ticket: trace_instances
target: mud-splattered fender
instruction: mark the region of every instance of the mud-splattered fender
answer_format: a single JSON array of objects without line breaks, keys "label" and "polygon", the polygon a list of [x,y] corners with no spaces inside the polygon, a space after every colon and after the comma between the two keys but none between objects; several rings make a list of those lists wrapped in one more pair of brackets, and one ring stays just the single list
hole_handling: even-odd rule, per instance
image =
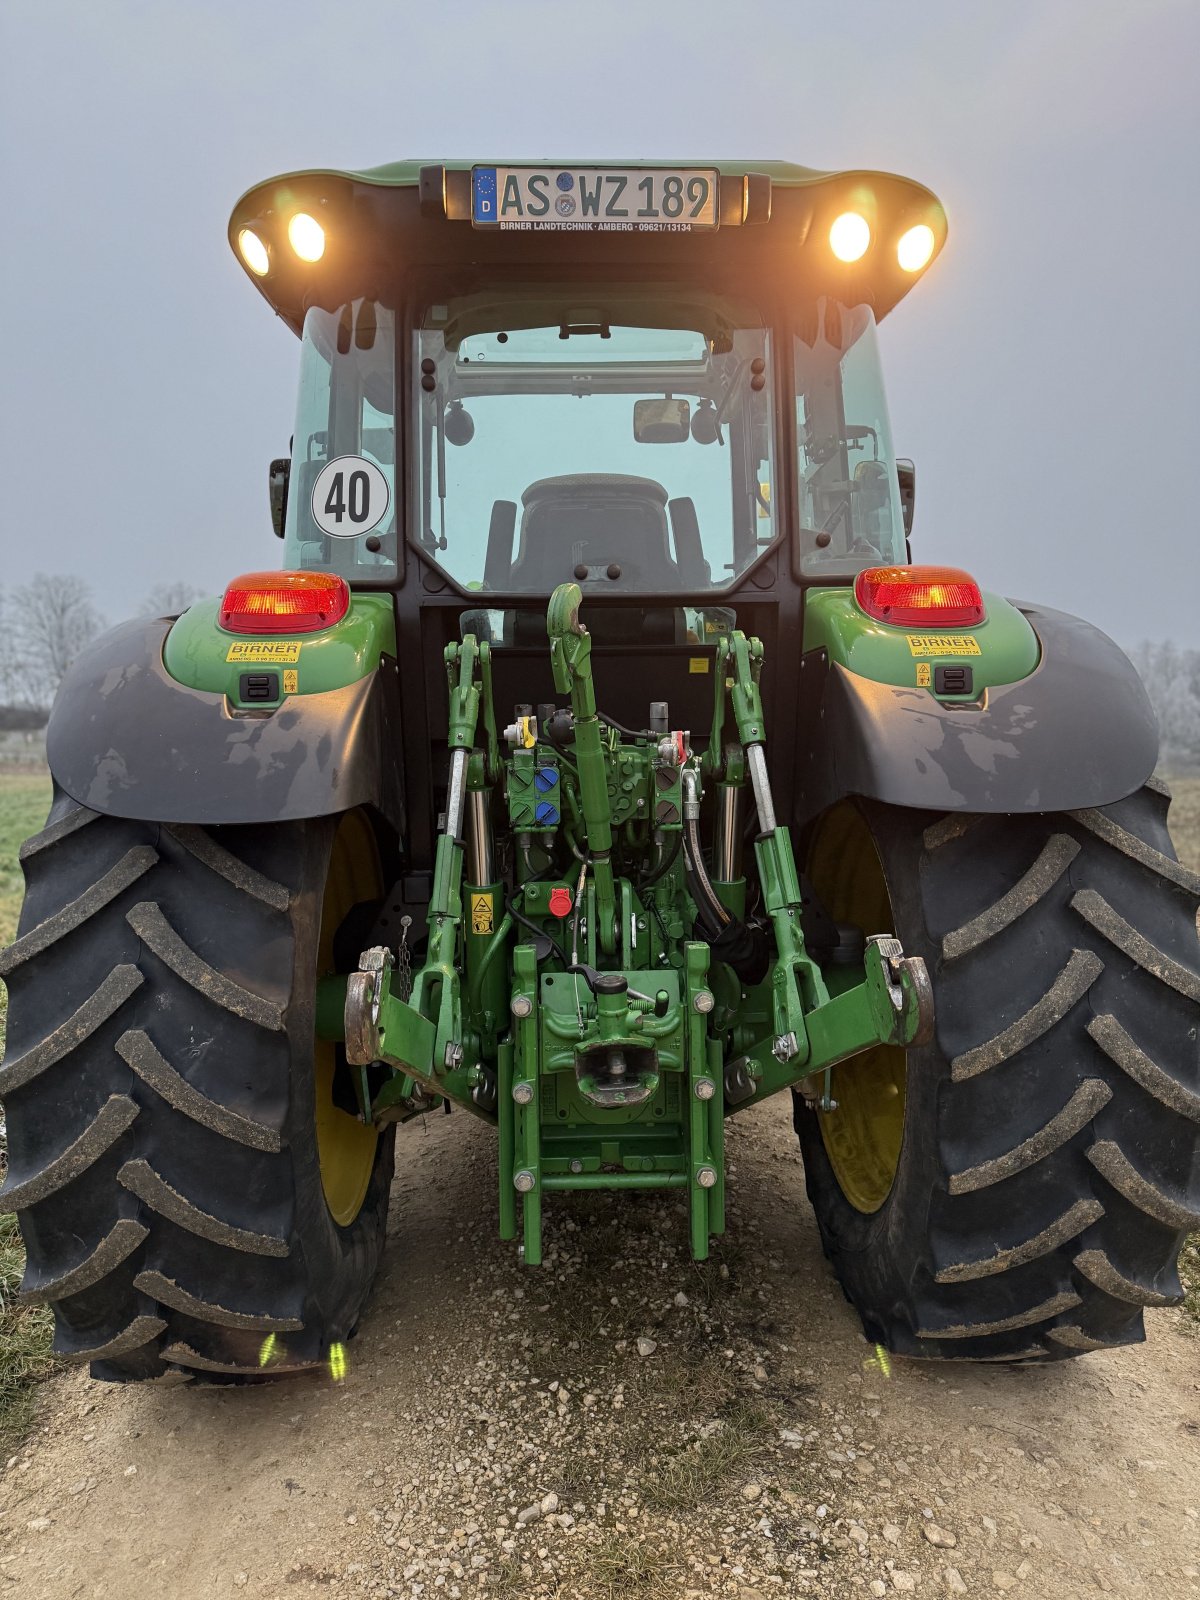
[{"label": "mud-splattered fender", "polygon": [[81,804],[110,816],[211,825],[292,820],[334,814],[362,805],[374,806],[403,837],[403,803],[397,763],[400,746],[400,697],[396,662],[385,656],[374,671],[338,689],[289,697],[274,711],[238,711],[223,694],[188,687],[171,678],[162,663],[169,618],[128,622],[101,637],[76,659],[58,691],[47,734],[47,756],[55,782]]},{"label": "mud-splattered fender", "polygon": [[1037,634],[1041,657],[1034,671],[1018,681],[989,688],[977,704],[946,704],[924,689],[872,681],[830,661],[823,650],[810,651],[803,658],[799,733],[801,756],[793,820],[800,826],[845,795],[860,795],[897,805],[930,810],[1008,813],[1052,812],[1113,803],[1138,789],[1153,772],[1158,754],[1158,727],[1145,689],[1128,658],[1103,632],[1078,618],[1045,607],[1019,606]]}]

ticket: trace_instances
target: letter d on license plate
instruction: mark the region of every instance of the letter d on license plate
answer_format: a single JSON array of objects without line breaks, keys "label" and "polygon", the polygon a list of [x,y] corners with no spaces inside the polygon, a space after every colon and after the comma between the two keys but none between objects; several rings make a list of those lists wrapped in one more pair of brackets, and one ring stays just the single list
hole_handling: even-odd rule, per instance
[{"label": "letter d on license plate", "polygon": [[472,220],[475,227],[488,228],[614,231],[685,231],[715,228],[718,224],[719,173],[713,169],[475,167],[472,171]]}]

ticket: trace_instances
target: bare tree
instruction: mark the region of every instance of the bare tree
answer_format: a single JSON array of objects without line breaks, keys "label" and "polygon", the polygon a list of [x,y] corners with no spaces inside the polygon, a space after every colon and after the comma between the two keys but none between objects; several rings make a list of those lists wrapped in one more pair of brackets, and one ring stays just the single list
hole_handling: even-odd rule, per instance
[{"label": "bare tree", "polygon": [[1200,650],[1180,649],[1170,640],[1158,644],[1144,642],[1131,652],[1131,658],[1143,679],[1158,720],[1161,743],[1160,763],[1165,770],[1179,774],[1194,771],[1200,766]]},{"label": "bare tree", "polygon": [[18,663],[12,632],[12,611],[10,597],[0,589],[0,705],[8,707],[16,704],[20,697],[17,667]]},{"label": "bare tree", "polygon": [[33,706],[48,707],[72,661],[105,625],[94,604],[89,584],[78,576],[37,573],[29,584],[15,590],[10,605],[10,631],[15,653],[20,698]]},{"label": "bare tree", "polygon": [[155,586],[148,592],[139,608],[139,615],[159,617],[178,616],[198,599],[203,598],[206,591],[189,580],[167,580]]}]

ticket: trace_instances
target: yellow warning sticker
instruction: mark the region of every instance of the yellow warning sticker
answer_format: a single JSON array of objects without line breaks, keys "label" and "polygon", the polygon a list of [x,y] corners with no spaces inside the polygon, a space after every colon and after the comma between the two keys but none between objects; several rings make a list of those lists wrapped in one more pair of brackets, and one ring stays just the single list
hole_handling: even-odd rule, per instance
[{"label": "yellow warning sticker", "polygon": [[489,893],[472,893],[470,902],[471,918],[471,932],[476,935],[486,935],[493,933],[494,919],[493,895]]},{"label": "yellow warning sticker", "polygon": [[298,689],[298,672],[294,669],[287,669],[282,673],[283,688],[284,694],[289,694],[296,693]]},{"label": "yellow warning sticker", "polygon": [[930,688],[932,684],[932,669],[928,662],[916,664],[916,683],[918,687]]},{"label": "yellow warning sticker", "polygon": [[699,658],[689,658],[689,673],[706,675],[709,671],[709,657],[701,657]]},{"label": "yellow warning sticker", "polygon": [[253,640],[231,644],[226,657],[227,663],[242,662],[264,664],[293,664],[298,661],[301,646],[298,640]]},{"label": "yellow warning sticker", "polygon": [[910,634],[906,636],[911,655],[915,657],[964,656],[978,656],[982,653],[978,642],[973,636],[966,634]]}]

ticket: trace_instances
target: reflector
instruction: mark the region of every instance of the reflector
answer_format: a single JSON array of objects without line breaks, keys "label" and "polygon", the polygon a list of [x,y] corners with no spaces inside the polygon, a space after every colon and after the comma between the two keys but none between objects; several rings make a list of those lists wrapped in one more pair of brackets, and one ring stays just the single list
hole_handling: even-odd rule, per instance
[{"label": "reflector", "polygon": [[895,626],[929,628],[969,627],[984,622],[986,613],[978,583],[960,568],[918,565],[870,568],[860,573],[855,580],[854,595],[857,604],[868,616]]},{"label": "reflector", "polygon": [[344,617],[349,607],[350,591],[345,579],[332,574],[303,571],[270,571],[245,574],[231,581],[227,587],[221,605],[219,621],[223,629],[237,633],[274,634],[313,632],[333,626]]}]

